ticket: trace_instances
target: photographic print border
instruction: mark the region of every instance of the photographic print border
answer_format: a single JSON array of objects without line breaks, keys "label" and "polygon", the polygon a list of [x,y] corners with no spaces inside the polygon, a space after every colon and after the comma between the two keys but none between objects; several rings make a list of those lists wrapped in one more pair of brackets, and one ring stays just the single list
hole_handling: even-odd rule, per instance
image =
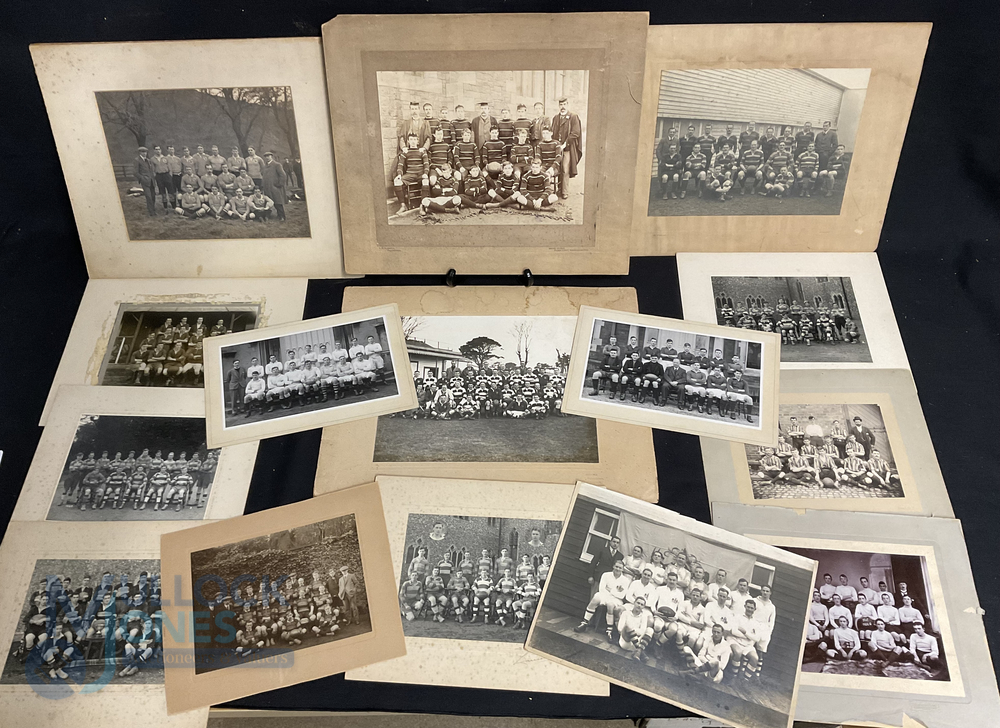
[{"label": "photographic print border", "polygon": [[[555,665],[547,660],[524,654],[523,643],[421,638],[407,636],[407,656],[348,671],[346,679],[382,682],[412,683],[416,674],[421,684],[487,689],[548,692],[605,697],[609,694],[608,683]],[[537,483],[511,483],[495,481],[379,476],[377,480],[383,494],[387,530],[396,574],[402,572],[409,516],[413,514],[433,514],[457,516],[515,518],[563,521],[575,486]]]},{"label": "photographic print border", "polygon": [[751,255],[739,253],[677,253],[678,277],[683,308],[686,318],[707,323],[717,323],[713,277],[842,277],[850,280],[855,296],[872,362],[781,362],[781,369],[909,369],[908,360],[876,253],[755,253]]},{"label": "photographic print border", "polygon": [[406,358],[405,340],[396,303],[360,310],[206,339],[204,343],[206,420],[209,447],[217,447],[368,418],[414,408],[417,404],[417,396],[412,377],[394,378],[398,394],[365,401],[354,402],[242,425],[225,426],[225,392],[223,384],[222,349],[237,344],[278,338],[285,335],[311,331],[380,317],[384,320],[390,360],[399,363]]},{"label": "photographic print border", "polygon": [[[558,568],[570,521],[580,497],[618,509],[708,541],[768,559],[810,573],[814,582],[817,566],[815,561],[738,534],[729,532],[652,504],[648,504],[583,482],[577,482],[553,561],[553,569]],[[547,654],[533,646],[535,632],[542,628],[536,619],[530,628],[525,645],[527,652],[544,656],[548,659],[656,699],[708,717],[731,723],[734,716],[715,716],[703,708],[695,708],[682,702],[664,697],[601,673],[597,673]],[[795,653],[796,666],[800,663],[805,643],[807,622],[805,616],[811,596],[811,588],[809,594],[802,594],[802,625],[798,648]],[[787,726],[791,728],[796,711],[797,698],[801,681],[797,674],[793,685],[788,709]],[[549,591],[553,581],[550,573],[537,608],[539,612],[544,608]],[[567,559],[579,558],[570,554]]]},{"label": "photographic print border", "polygon": [[[876,248],[930,33],[931,23],[829,23],[821,24],[759,24],[650,26],[649,31],[633,203],[631,255],[669,255],[688,250],[704,250],[708,240],[718,251],[805,250],[848,250],[868,253]],[[734,68],[868,68],[871,72],[847,185],[850,203],[844,204],[839,215],[793,216],[698,216],[648,217],[647,212],[661,75],[665,69]]]},{"label": "photographic print border", "polygon": [[[337,192],[321,44],[318,38],[249,39],[69,44],[33,44],[30,49],[55,138],[90,276],[94,278],[123,277],[215,277],[290,276],[348,278],[344,271],[338,205],[321,203],[308,206],[310,237],[208,240],[130,241],[95,93],[108,90],[291,86],[295,95],[295,115],[306,187],[312,200],[337,200]],[[176,66],[176,59],[181,55],[197,60],[176,73],[164,74],[159,69]],[[237,65],[229,62],[235,56],[242,60]]]},{"label": "photographic print border", "polygon": [[[578,320],[562,409],[563,412],[632,424],[640,424],[656,428],[754,444],[772,446],[777,444],[777,397],[780,339],[777,334],[744,330],[666,318],[581,306]],[[663,329],[760,343],[762,347],[759,416],[753,426],[742,425],[677,414],[666,408],[655,410],[612,403],[602,398],[592,398],[584,390],[594,324],[597,319],[658,329]]]},{"label": "photographic print border", "polygon": [[811,402],[818,398],[838,402],[872,403],[880,406],[904,491],[904,498],[784,499],[753,500],[748,481],[741,484],[740,468],[746,471],[745,451],[739,452],[736,444],[700,438],[708,496],[711,503],[742,503],[751,508],[799,509],[808,508],[823,511],[887,512],[953,518],[954,514],[911,375],[908,370],[883,370],[862,372],[843,370],[819,371],[787,370],[782,373],[778,401]]},{"label": "photographic print border", "polygon": [[[254,279],[91,279],[88,283],[63,352],[40,419],[39,425],[46,424],[59,385],[89,385],[112,389],[99,384],[99,374],[122,307],[147,304],[158,306],[174,304],[193,305],[244,305],[260,307],[255,328],[301,320],[308,280],[304,278],[263,278]],[[130,391],[135,391],[135,387],[124,387]]]},{"label": "photographic print border", "polygon": [[819,687],[802,678],[796,715],[799,720],[852,723],[868,721],[883,723],[897,722],[902,713],[923,724],[952,728],[988,722],[1000,709],[996,680],[961,525],[958,520],[893,514],[837,513],[809,510],[803,512],[767,507],[752,507],[736,504],[712,503],[714,524],[768,543],[799,545],[805,548],[827,548],[824,542],[844,551],[856,546],[865,551],[874,541],[879,548],[902,553],[929,553],[936,565],[938,583],[931,592],[941,596],[940,606],[951,635],[951,647],[946,647],[953,684],[960,680],[963,695],[944,695],[941,682],[899,680],[907,690],[881,691],[877,684],[854,688]]},{"label": "photographic print border", "polygon": [[[640,108],[629,94],[642,77],[648,18],[647,13],[567,13],[556,16],[541,14],[398,15],[338,16],[322,26],[329,88],[338,169],[349,171],[339,179],[346,268],[353,273],[434,273],[451,268],[467,273],[514,274],[530,268],[535,274],[627,273],[627,252],[620,242],[620,231],[631,226],[631,206],[603,204],[597,189],[618,189],[628,199],[631,193]],[[476,226],[474,245],[465,226],[389,226],[385,216],[384,174],[358,174],[357,170],[382,170],[381,138],[355,133],[379,116],[375,72],[382,70],[514,70],[558,67],[589,71],[588,138],[603,140],[601,145],[590,144],[587,154],[583,225]],[[434,33],[444,25],[455,38],[477,38],[463,50],[442,51]],[[551,50],[550,25],[557,18],[562,32],[574,42]],[[514,24],[523,30],[513,36],[508,31]],[[621,134],[606,134],[609,128],[624,130]]]},{"label": "photographic print border", "polygon": [[[564,483],[585,479],[651,502],[659,498],[651,428],[597,420],[598,447],[600,454],[598,463],[449,462],[373,462],[377,420],[373,418],[352,424],[324,427],[313,492],[320,494],[383,475],[415,476],[474,479],[486,472],[500,480]],[[349,311],[391,301],[396,302],[402,315],[421,316],[477,316],[498,315],[577,316],[581,304],[588,303],[634,311],[638,308],[634,288],[578,288],[495,286],[407,286],[403,287],[347,287],[344,292],[342,310]]]},{"label": "photographic print border", "polygon": [[113,530],[154,523],[172,523],[175,528],[189,527],[211,520],[241,516],[244,511],[259,442],[251,442],[224,448],[220,453],[219,462],[201,519],[193,519],[154,521],[145,519],[69,521],[49,519],[48,514],[60,487],[61,479],[83,415],[117,416],[143,418],[204,418],[204,394],[198,389],[187,389],[67,386],[59,387],[51,413],[49,423],[44,429],[12,516],[12,521],[43,521],[56,524],[87,523]]},{"label": "photographic print border", "polygon": [[[117,524],[123,528],[110,528],[98,523],[23,523],[11,522],[0,549],[0,574],[6,587],[0,594],[0,634],[8,645],[12,642],[37,561],[47,559],[160,559],[160,534],[179,525],[175,522]],[[99,728],[106,725],[108,714],[130,714],[140,702],[151,724],[168,728],[200,728],[205,725],[208,709],[168,717],[164,684],[124,684],[112,682],[88,693],[74,690],[66,697],[66,683],[48,691],[45,684],[21,685],[0,685],[0,698],[5,704],[5,717],[18,725],[53,725],[52,708],[58,704],[60,714],[73,715],[73,724],[82,728]],[[164,678],[172,670],[164,668]]]},{"label": "photographic print border", "polygon": [[396,596],[395,581],[379,486],[374,482],[341,491],[334,495],[313,498],[297,503],[164,536],[161,548],[161,572],[163,577],[164,617],[176,625],[182,617],[188,624],[193,616],[193,606],[181,606],[184,595],[192,595],[191,553],[253,538],[350,514],[354,515],[363,568],[371,625],[370,631],[340,640],[296,650],[291,666],[246,670],[237,665],[195,675],[193,631],[177,634],[165,629],[164,646],[184,657],[182,666],[166,671],[167,710],[171,714],[220,703],[261,692],[343,672],[350,669],[404,655],[406,651]]}]

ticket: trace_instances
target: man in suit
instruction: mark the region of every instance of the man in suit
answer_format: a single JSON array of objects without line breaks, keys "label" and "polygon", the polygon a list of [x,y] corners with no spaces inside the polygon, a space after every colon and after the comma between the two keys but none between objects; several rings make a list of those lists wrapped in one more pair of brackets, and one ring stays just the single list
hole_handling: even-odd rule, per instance
[{"label": "man in suit", "polygon": [[263,193],[273,201],[278,221],[285,222],[285,215],[284,206],[287,202],[286,190],[287,176],[281,164],[277,162],[276,155],[273,151],[269,151],[264,154],[265,163],[262,173]]},{"label": "man in suit", "polygon": [[397,129],[398,152],[404,152],[408,147],[408,138],[410,134],[414,134],[418,137],[417,147],[426,151],[429,147],[433,137],[430,125],[427,120],[420,116],[420,107],[418,102],[412,100],[409,104],[410,118],[399,123]]},{"label": "man in suit", "polygon": [[560,112],[552,119],[553,138],[563,146],[559,194],[562,199],[566,199],[568,195],[568,180],[577,175],[577,165],[582,159],[583,154],[582,143],[582,126],[578,115],[569,111],[567,97],[561,97],[559,101]]},{"label": "man in suit", "polygon": [[868,461],[871,457],[871,450],[875,447],[876,441],[875,435],[871,429],[863,425],[863,419],[859,416],[853,417],[853,424],[848,432],[848,436],[854,435],[857,442],[861,443],[864,448],[864,459]]},{"label": "man in suit", "polygon": [[620,540],[617,536],[613,536],[610,541],[594,558],[592,562],[592,573],[587,582],[592,585],[599,582],[602,575],[607,572],[612,570],[615,562],[624,559],[624,556],[619,549]]},{"label": "man in suit", "polygon": [[531,123],[529,139],[532,144],[536,146],[543,140],[542,131],[546,128],[551,129],[551,121],[544,113],[544,104],[541,102],[535,102],[534,107],[535,118]]},{"label": "man in suit", "polygon": [[246,371],[242,368],[239,360],[235,360],[231,368],[226,374],[224,382],[228,397],[230,414],[236,414],[240,408],[247,383],[247,376]]},{"label": "man in suit", "polygon": [[155,218],[156,212],[155,169],[152,161],[148,156],[148,148],[141,145],[138,149],[138,156],[134,161],[136,179],[142,188],[146,202],[148,215]]},{"label": "man in suit", "polygon": [[498,122],[496,118],[491,116],[488,102],[479,102],[480,114],[472,122],[473,140],[479,150],[484,144],[491,139],[490,131],[494,128],[498,128]]}]

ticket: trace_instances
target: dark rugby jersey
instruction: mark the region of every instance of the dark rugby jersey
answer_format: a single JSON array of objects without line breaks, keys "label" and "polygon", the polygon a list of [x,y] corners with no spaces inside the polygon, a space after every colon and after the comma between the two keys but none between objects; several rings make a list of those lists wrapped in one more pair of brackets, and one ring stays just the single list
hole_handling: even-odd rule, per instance
[{"label": "dark rugby jersey", "polygon": [[749,148],[751,142],[755,140],[759,141],[761,137],[757,131],[744,131],[739,136],[739,143],[741,148]]},{"label": "dark rugby jersey", "polygon": [[443,579],[439,576],[432,575],[425,578],[424,591],[429,594],[439,594],[444,591],[445,587]]},{"label": "dark rugby jersey", "polygon": [[790,134],[779,138],[781,142],[783,142],[788,150],[793,151],[796,149],[796,137]]},{"label": "dark rugby jersey", "polygon": [[679,148],[681,157],[686,158],[692,153],[694,145],[698,143],[698,137],[694,136],[684,136],[679,141]]},{"label": "dark rugby jersey", "polygon": [[792,158],[790,154],[779,150],[773,153],[766,163],[776,171],[780,170],[782,167],[786,167],[790,165],[792,161]]},{"label": "dark rugby jersey", "polygon": [[725,169],[735,166],[737,161],[735,154],[731,152],[726,153],[724,152],[719,152],[714,159],[714,166],[721,166]]},{"label": "dark rugby jersey", "polygon": [[770,157],[775,151],[777,151],[780,140],[776,137],[765,137],[760,138],[760,148],[764,155],[765,159]]},{"label": "dark rugby jersey", "polygon": [[716,373],[712,372],[707,379],[707,385],[713,388],[725,388],[727,381],[724,375],[720,373]]},{"label": "dark rugby jersey", "polygon": [[522,117],[520,117],[513,121],[514,137],[515,141],[517,138],[517,134],[519,130],[524,129],[527,133],[525,138],[527,143],[530,141],[531,133],[532,120]]},{"label": "dark rugby jersey", "polygon": [[437,122],[438,126],[443,132],[443,141],[450,143],[454,143],[454,133],[452,125],[452,122],[446,119],[438,119]]},{"label": "dark rugby jersey", "polygon": [[819,155],[814,151],[812,152],[806,151],[798,155],[798,167],[803,170],[811,171],[817,168],[819,163]]},{"label": "dark rugby jersey", "polygon": [[726,380],[727,387],[729,391],[741,393],[745,393],[747,388],[747,382],[743,379],[736,379],[735,377],[731,377]]},{"label": "dark rugby jersey", "polygon": [[506,198],[515,193],[519,187],[519,181],[517,177],[512,175],[508,177],[502,174],[496,178],[496,192],[501,196]]},{"label": "dark rugby jersey", "polygon": [[535,173],[530,171],[522,176],[521,181],[520,188],[522,192],[539,195],[549,193],[551,193],[551,187],[548,176],[543,173]]},{"label": "dark rugby jersey", "polygon": [[731,152],[735,154],[740,138],[735,134],[727,136],[725,135],[720,135],[717,140],[717,148],[721,150],[724,144],[728,144]]},{"label": "dark rugby jersey", "polygon": [[801,153],[805,151],[810,143],[815,142],[815,134],[812,132],[799,131],[795,136],[796,153]]},{"label": "dark rugby jersey", "polygon": [[513,143],[515,135],[515,121],[508,119],[502,119],[497,121],[497,126],[499,130],[499,140],[504,142],[505,146],[507,146]]},{"label": "dark rugby jersey", "polygon": [[760,150],[749,149],[742,154],[742,164],[749,167],[752,166],[759,166],[762,164],[764,157],[763,152]]},{"label": "dark rugby jersey", "polygon": [[450,164],[452,161],[452,146],[446,141],[440,142],[432,142],[428,150],[431,166],[441,167],[446,163]]},{"label": "dark rugby jersey", "polygon": [[467,129],[471,131],[472,127],[471,121],[467,119],[460,120],[452,120],[451,125],[454,138],[457,143],[461,141],[465,130]]},{"label": "dark rugby jersey", "polygon": [[703,135],[698,138],[698,142],[701,146],[701,152],[706,155],[710,154],[718,148],[716,137],[709,135]]},{"label": "dark rugby jersey", "polygon": [[474,142],[467,142],[461,141],[455,144],[452,154],[455,161],[458,166],[468,169],[479,164],[479,151]]},{"label": "dark rugby jersey", "polygon": [[668,155],[660,160],[661,164],[663,165],[664,173],[669,174],[680,172],[682,167],[682,160],[681,155],[676,153],[672,155]]},{"label": "dark rugby jersey", "polygon": [[837,155],[835,154],[829,158],[826,165],[828,170],[835,171],[841,171],[845,168],[847,160],[846,155]]},{"label": "dark rugby jersey", "polygon": [[622,373],[633,376],[642,374],[643,365],[640,360],[626,359],[623,364],[621,369]]},{"label": "dark rugby jersey", "polygon": [[486,179],[482,176],[473,177],[469,176],[464,180],[463,193],[471,197],[477,197],[486,193],[488,187]]},{"label": "dark rugby jersey", "polygon": [[397,157],[397,170],[400,175],[411,176],[415,176],[428,173],[428,159],[426,151],[420,148],[416,149],[408,149]]},{"label": "dark rugby jersey", "polygon": [[486,141],[482,146],[480,152],[481,161],[483,166],[493,162],[500,163],[504,162],[504,153],[507,145],[500,139]]},{"label": "dark rugby jersey", "polygon": [[705,155],[701,153],[692,153],[687,160],[687,168],[693,172],[702,171],[707,165],[707,159]]},{"label": "dark rugby jersey", "polygon": [[651,361],[644,364],[642,372],[644,374],[651,374],[661,378],[664,373],[664,369],[661,363],[657,361]]},{"label": "dark rugby jersey", "polygon": [[561,160],[561,153],[558,142],[553,141],[543,141],[538,144],[536,149],[538,157],[541,159],[543,168],[546,168],[554,164],[558,164]]},{"label": "dark rugby jersey", "polygon": [[534,155],[534,151],[531,145],[526,143],[522,144],[515,143],[511,148],[510,153],[510,161],[514,164],[530,164]]},{"label": "dark rugby jersey", "polygon": [[457,181],[452,177],[442,177],[444,176],[438,178],[436,183],[433,188],[433,192],[435,197],[454,195],[458,194]]}]

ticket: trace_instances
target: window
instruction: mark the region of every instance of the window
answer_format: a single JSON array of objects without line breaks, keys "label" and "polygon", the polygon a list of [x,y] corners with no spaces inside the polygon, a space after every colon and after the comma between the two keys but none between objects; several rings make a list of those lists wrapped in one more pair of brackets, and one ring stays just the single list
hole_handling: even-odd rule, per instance
[{"label": "window", "polygon": [[755,589],[759,592],[760,588],[764,586],[772,587],[775,573],[775,568],[770,565],[757,562],[753,567],[750,585],[750,588]]},{"label": "window", "polygon": [[407,567],[412,561],[416,553],[415,546],[411,544],[411,545],[407,547],[406,554],[406,563]]},{"label": "window", "polygon": [[595,512],[588,530],[580,560],[590,564],[597,553],[608,544],[612,536],[616,535],[619,518],[619,514],[604,510],[600,508],[595,508]]},{"label": "window", "polygon": [[828,277],[817,277],[816,280],[820,283],[824,283],[828,282]]},{"label": "window", "polygon": [[487,520],[487,525],[491,527],[494,527],[498,525],[498,519],[493,517],[488,517]]},{"label": "window", "polygon": [[846,308],[844,299],[841,294],[834,294],[833,299],[834,303],[837,308]]},{"label": "window", "polygon": [[817,308],[818,308],[823,305],[823,301],[822,297],[818,295],[814,297],[814,303]]}]

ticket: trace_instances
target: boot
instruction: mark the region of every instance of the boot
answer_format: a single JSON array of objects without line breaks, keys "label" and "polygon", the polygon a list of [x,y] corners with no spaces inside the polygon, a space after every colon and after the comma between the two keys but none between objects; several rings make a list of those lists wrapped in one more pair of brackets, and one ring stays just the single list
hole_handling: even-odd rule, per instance
[{"label": "boot", "polygon": [[599,391],[599,380],[592,380],[592,389],[591,396],[597,396]]},{"label": "boot", "polygon": [[707,397],[703,395],[698,397],[698,413],[704,413],[706,401]]},{"label": "boot", "polygon": [[647,387],[643,387],[639,392],[638,402],[641,404],[645,401],[647,391]]}]

